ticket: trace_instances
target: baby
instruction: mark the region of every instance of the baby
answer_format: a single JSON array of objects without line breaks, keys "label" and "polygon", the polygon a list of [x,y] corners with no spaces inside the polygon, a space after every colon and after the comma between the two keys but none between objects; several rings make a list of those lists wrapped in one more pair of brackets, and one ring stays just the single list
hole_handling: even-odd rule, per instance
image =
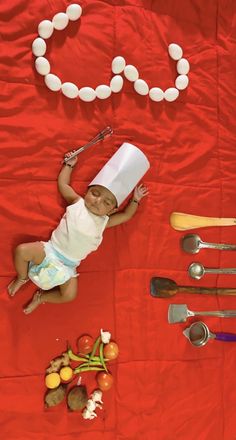
[{"label": "baby", "polygon": [[147,188],[142,184],[135,187],[133,195],[125,209],[117,213],[119,197],[105,186],[91,183],[83,199],[70,185],[71,175],[77,161],[77,157],[69,159],[73,152],[69,152],[66,156],[67,160],[63,165],[58,177],[58,189],[68,204],[66,211],[58,226],[53,232],[48,242],[39,242],[24,243],[17,246],[14,252],[14,263],[17,275],[15,279],[8,286],[9,295],[13,297],[22,286],[31,279],[39,288],[28,305],[24,310],[25,314],[31,314],[41,303],[64,303],[74,300],[77,294],[77,275],[76,268],[87,255],[98,248],[102,241],[103,231],[107,228],[122,224],[133,217],[142,198],[148,194]]}]

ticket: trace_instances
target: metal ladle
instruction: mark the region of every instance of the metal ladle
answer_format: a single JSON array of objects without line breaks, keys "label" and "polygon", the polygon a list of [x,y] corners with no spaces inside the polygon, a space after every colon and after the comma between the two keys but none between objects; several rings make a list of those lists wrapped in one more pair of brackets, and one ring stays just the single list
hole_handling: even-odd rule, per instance
[{"label": "metal ladle", "polygon": [[184,251],[188,253],[193,254],[198,253],[201,249],[205,248],[223,250],[236,250],[236,245],[230,244],[225,244],[213,243],[203,242],[198,234],[186,234],[181,240],[181,246]]},{"label": "metal ladle", "polygon": [[236,274],[236,268],[221,268],[223,269],[217,268],[208,268],[204,267],[201,263],[195,262],[191,264],[190,265],[188,269],[188,273],[190,277],[195,279],[200,280],[204,275],[208,273],[211,274]]},{"label": "metal ladle", "polygon": [[190,327],[186,328],[183,332],[184,336],[189,340],[191,344],[197,347],[201,347],[205,345],[210,339],[213,339],[226,342],[236,342],[236,334],[225,332],[216,332],[214,333],[210,331],[208,327],[204,322],[200,321],[199,321],[190,325]]}]

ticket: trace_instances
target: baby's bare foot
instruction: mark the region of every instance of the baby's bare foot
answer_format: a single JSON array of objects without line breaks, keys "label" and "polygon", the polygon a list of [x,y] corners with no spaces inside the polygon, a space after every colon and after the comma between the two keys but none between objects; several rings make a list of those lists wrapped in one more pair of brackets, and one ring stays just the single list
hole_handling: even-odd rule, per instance
[{"label": "baby's bare foot", "polygon": [[8,286],[8,292],[10,296],[14,296],[15,294],[23,285],[29,281],[29,279],[23,279],[16,277]]},{"label": "baby's bare foot", "polygon": [[41,291],[37,291],[34,295],[30,303],[23,310],[25,314],[29,314],[33,312],[41,303]]}]

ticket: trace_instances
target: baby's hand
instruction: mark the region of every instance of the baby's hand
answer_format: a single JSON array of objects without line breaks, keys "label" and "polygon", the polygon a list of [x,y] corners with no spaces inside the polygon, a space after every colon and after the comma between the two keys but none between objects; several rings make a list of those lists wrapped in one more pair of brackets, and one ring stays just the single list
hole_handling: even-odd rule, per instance
[{"label": "baby's hand", "polygon": [[[66,161],[66,163],[67,163],[73,166],[77,163],[78,159],[78,158],[76,155],[75,157],[71,159]],[[72,150],[72,151],[65,154],[65,158],[69,158],[75,151],[76,150]]]},{"label": "baby's hand", "polygon": [[149,193],[148,189],[142,184],[141,184],[135,188],[133,196],[135,200],[139,201],[138,202]]}]

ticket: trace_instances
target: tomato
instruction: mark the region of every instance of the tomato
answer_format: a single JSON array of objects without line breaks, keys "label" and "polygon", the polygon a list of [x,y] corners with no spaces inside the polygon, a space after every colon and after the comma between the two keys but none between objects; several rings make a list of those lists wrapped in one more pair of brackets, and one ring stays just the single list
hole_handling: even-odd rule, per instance
[{"label": "tomato", "polygon": [[103,350],[104,356],[107,359],[111,360],[116,359],[119,353],[119,349],[117,344],[115,342],[111,342],[107,344],[106,343]]},{"label": "tomato", "polygon": [[86,354],[91,353],[93,346],[94,342],[93,338],[89,335],[84,335],[80,337],[77,342],[77,345],[79,353],[84,354]]},{"label": "tomato", "polygon": [[100,390],[105,391],[109,390],[112,387],[113,383],[113,378],[111,374],[110,373],[100,372],[97,375],[96,379]]}]

